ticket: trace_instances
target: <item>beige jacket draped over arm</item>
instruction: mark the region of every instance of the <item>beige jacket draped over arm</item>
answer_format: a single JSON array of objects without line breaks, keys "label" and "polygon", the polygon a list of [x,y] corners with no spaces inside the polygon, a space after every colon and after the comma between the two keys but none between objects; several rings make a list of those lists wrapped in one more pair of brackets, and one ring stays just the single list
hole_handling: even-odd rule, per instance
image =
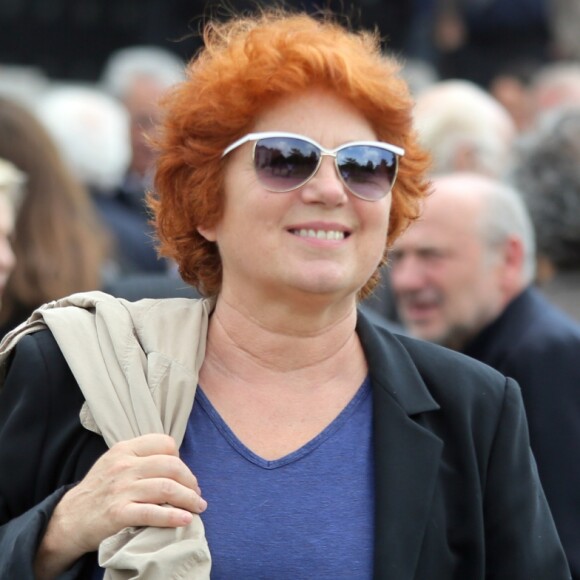
[{"label": "beige jacket draped over arm", "polygon": [[[4,369],[11,350],[22,336],[46,327],[51,330],[86,400],[81,412],[81,421],[84,427],[102,435],[109,447],[119,441],[150,433],[167,433],[181,445],[194,399],[200,367],[204,357],[209,316],[213,306],[213,301],[173,298],[160,300],[148,299],[134,302],[118,299],[101,292],[79,293],[47,304],[35,311],[28,320],[8,334],[0,345],[0,369]],[[127,528],[102,542],[99,551],[99,564],[106,569],[105,578],[109,580],[209,579],[211,559],[201,518],[196,515],[190,525],[180,528]]]}]

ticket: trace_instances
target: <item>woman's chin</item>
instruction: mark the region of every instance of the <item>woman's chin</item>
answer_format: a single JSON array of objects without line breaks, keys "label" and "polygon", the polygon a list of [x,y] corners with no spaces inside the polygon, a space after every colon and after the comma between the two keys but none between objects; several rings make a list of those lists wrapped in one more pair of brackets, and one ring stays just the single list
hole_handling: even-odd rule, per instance
[{"label": "woman's chin", "polygon": [[329,300],[339,300],[349,295],[355,295],[364,282],[360,283],[356,282],[351,278],[346,276],[337,274],[331,275],[318,272],[314,275],[306,277],[301,277],[288,284],[289,287],[301,291],[305,294],[310,295],[313,299],[317,296],[322,299],[325,298]]}]

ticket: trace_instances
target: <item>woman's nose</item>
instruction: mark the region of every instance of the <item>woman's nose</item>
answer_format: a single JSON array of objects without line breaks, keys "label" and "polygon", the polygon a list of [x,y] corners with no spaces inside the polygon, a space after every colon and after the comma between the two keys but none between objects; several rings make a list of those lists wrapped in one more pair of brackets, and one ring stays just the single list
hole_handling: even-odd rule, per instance
[{"label": "woman's nose", "polygon": [[324,156],[316,173],[302,188],[302,196],[305,202],[310,203],[319,203],[331,206],[339,206],[345,204],[348,198],[348,193],[337,172],[336,166],[333,157]]}]

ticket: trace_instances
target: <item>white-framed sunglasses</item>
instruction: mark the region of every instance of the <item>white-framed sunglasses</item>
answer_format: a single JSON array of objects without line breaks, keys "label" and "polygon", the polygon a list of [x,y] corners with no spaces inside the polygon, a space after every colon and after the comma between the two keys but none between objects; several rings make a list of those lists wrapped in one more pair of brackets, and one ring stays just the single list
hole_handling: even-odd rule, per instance
[{"label": "white-framed sunglasses", "polygon": [[323,155],[334,157],[337,172],[345,187],[356,196],[366,201],[376,201],[386,196],[391,190],[395,182],[398,170],[398,158],[404,155],[404,149],[388,143],[376,141],[358,141],[346,143],[334,149],[327,149],[308,137],[292,133],[280,132],[258,132],[247,134],[227,147],[222,154],[222,158],[245,143],[253,142],[253,161],[257,177],[262,186],[269,191],[281,193],[293,190],[302,186],[315,176],[321,164]]}]

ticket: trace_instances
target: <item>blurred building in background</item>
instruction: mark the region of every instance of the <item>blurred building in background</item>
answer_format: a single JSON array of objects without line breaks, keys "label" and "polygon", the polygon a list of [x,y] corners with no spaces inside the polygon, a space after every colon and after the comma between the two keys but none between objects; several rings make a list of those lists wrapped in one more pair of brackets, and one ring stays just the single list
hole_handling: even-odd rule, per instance
[{"label": "blurred building in background", "polygon": [[[211,0],[81,0],[1,0],[0,5],[0,63],[37,68],[52,79],[91,81],[97,80],[108,55],[118,48],[134,45],[153,44],[172,50],[180,59],[189,60],[200,46],[199,31],[204,15],[226,13],[224,8],[216,8],[218,2]],[[398,50],[404,45],[408,21],[411,17],[413,3],[394,0],[323,0],[319,1],[295,0],[286,3],[290,6],[299,7],[312,11],[324,6],[347,15],[355,26],[362,24],[367,27],[377,26],[392,48]],[[248,1],[230,0],[225,3],[237,10],[251,9],[257,3]]]},{"label": "blurred building in background", "polygon": [[[60,79],[93,81],[98,78],[107,56],[115,49],[135,44],[157,44],[170,49],[183,58],[191,56],[198,45],[188,29],[188,21],[203,12],[203,3],[196,1],[166,0],[162,2],[155,0],[49,0],[1,0],[0,5],[0,63],[37,67],[50,77]],[[179,40],[189,34],[190,38]]]}]

